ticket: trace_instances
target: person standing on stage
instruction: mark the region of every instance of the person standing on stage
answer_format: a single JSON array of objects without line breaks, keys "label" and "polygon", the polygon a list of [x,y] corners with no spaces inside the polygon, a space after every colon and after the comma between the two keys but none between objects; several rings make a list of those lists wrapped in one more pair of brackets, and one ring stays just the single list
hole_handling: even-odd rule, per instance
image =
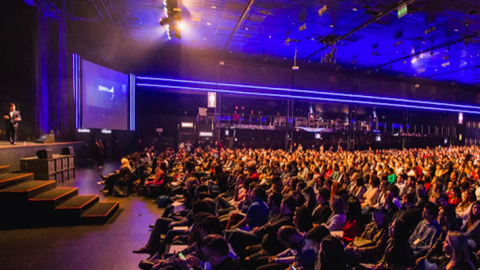
[{"label": "person standing on stage", "polygon": [[103,169],[104,163],[104,146],[101,139],[97,140],[96,141],[97,155],[98,167],[99,169]]},{"label": "person standing on stage", "polygon": [[15,146],[16,142],[17,133],[18,125],[21,120],[20,112],[15,110],[15,104],[11,103],[10,108],[4,116],[4,118],[6,121],[6,131],[7,137],[11,144]]}]

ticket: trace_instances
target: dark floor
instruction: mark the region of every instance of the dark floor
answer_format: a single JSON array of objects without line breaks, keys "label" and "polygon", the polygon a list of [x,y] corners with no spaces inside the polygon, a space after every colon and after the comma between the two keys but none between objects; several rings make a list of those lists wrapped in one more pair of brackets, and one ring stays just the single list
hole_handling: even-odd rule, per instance
[{"label": "dark floor", "polygon": [[[163,209],[157,209],[156,204],[152,203],[152,199],[147,199],[143,197],[132,196],[127,198],[113,198],[100,195],[100,201],[120,201],[120,208],[107,225],[98,225],[67,227],[59,227],[39,229],[31,229],[0,231],[0,270],[26,269],[73,270],[79,269],[100,270],[108,270],[139,269],[137,264],[148,256],[141,254],[133,254],[132,251],[141,247],[145,244],[149,236],[148,224],[153,224],[163,211]],[[78,169],[76,173],[76,180],[60,185],[78,187],[80,195],[98,194],[101,187],[96,184],[102,171],[97,169]],[[118,165],[106,164],[103,174],[108,174]]]}]

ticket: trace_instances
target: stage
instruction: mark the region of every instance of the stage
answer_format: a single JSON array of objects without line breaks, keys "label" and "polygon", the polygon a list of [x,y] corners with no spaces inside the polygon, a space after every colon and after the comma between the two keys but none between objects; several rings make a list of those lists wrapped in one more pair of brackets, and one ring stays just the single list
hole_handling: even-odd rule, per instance
[{"label": "stage", "polygon": [[20,171],[20,159],[27,157],[36,156],[36,151],[47,149],[51,149],[53,154],[61,154],[63,148],[71,146],[74,148],[75,156],[75,161],[76,167],[83,167],[85,163],[86,156],[85,155],[87,146],[85,142],[60,142],[44,144],[30,142],[18,141],[16,145],[12,145],[7,141],[0,141],[0,166],[9,165],[12,171]]}]

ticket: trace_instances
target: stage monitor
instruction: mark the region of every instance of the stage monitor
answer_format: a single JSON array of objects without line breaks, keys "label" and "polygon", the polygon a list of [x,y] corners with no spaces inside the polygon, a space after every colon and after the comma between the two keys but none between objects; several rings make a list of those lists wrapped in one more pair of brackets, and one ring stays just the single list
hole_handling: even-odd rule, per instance
[{"label": "stage monitor", "polygon": [[129,130],[128,122],[129,108],[129,90],[128,75],[98,65],[82,59],[82,113],[82,128],[93,128],[113,130]]}]

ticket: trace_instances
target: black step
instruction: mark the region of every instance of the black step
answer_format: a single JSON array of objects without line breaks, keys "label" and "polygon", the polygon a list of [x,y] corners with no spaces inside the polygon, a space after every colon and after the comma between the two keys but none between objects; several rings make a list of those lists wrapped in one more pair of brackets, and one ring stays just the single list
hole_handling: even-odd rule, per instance
[{"label": "black step", "polygon": [[51,204],[51,208],[53,209],[67,201],[74,196],[78,195],[78,188],[55,188],[55,189],[42,193],[34,197],[29,199],[32,202],[42,202],[46,203]]},{"label": "black step", "polygon": [[55,208],[55,209],[60,210],[77,210],[82,211],[80,210],[85,210],[95,203],[99,201],[99,195],[82,195],[80,196],[76,196],[63,203]]},{"label": "black step", "polygon": [[10,173],[10,166],[8,165],[3,165],[5,166],[0,166],[0,174]]},{"label": "black step", "polygon": [[55,188],[57,183],[55,182],[57,181],[28,181],[20,183],[19,184],[0,189],[0,195],[5,194],[20,194],[22,195],[26,194],[27,198],[32,198],[42,193]]},{"label": "black step", "polygon": [[3,173],[5,174],[0,174],[0,189],[10,186],[18,184],[25,181],[33,180],[33,173]]},{"label": "black step", "polygon": [[92,206],[86,211],[83,213],[82,218],[85,223],[90,224],[102,224],[107,222],[108,220],[115,212],[119,207],[119,202],[98,202]]}]

